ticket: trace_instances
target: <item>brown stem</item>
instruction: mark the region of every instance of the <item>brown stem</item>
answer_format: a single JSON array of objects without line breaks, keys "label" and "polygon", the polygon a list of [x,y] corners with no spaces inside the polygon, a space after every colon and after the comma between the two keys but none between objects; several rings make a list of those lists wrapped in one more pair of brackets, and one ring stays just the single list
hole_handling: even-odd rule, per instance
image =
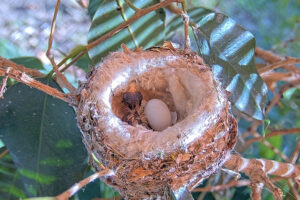
[{"label": "brown stem", "polygon": [[90,43],[86,46],[87,49],[78,54],[75,58],[72,59],[72,62],[71,62],[60,70],[63,71],[71,65],[75,63],[77,61],[86,53],[91,49],[98,45],[102,42],[119,32],[121,30],[125,28],[132,23],[141,17],[153,11],[167,6],[174,2],[182,2],[182,0],[166,0],[152,6],[148,7],[144,9],[139,9],[139,10],[135,12],[134,16],[122,24],[112,30],[99,38],[96,40]]},{"label": "brown stem", "polygon": [[58,12],[58,11],[60,4],[60,0],[57,0],[57,1],[53,17],[51,25],[51,27],[48,43],[48,48],[46,54],[49,57],[51,53],[50,50],[51,52],[53,40],[53,36],[54,32],[56,19]]},{"label": "brown stem", "polygon": [[276,200],[282,199],[282,191],[278,188],[272,183],[267,175],[268,174],[284,177],[299,177],[300,167],[295,165],[266,160],[264,159],[250,159],[242,158],[241,156],[232,154],[228,160],[224,164],[227,169],[238,172],[243,172],[248,175],[250,179],[252,184],[263,183],[270,191],[273,195]]},{"label": "brown stem", "polygon": [[295,199],[299,200],[300,198],[300,196],[295,185],[292,180],[293,179],[288,179],[287,182],[295,198]]},{"label": "brown stem", "polygon": [[295,148],[291,157],[291,161],[294,165],[296,163],[299,156],[300,146],[300,139],[298,139],[297,146]]},{"label": "brown stem", "polygon": [[92,42],[87,45],[87,50],[89,50],[93,48],[105,40],[109,38],[120,31],[121,30],[125,28],[132,23],[141,17],[155,10],[165,7],[170,4],[174,2],[183,2],[180,0],[166,0],[152,6],[148,7],[147,8],[138,10],[130,19],[112,30],[106,34],[102,36],[96,40]]},{"label": "brown stem", "polygon": [[255,183],[250,185],[251,187],[251,199],[254,200],[261,200],[261,195],[263,187],[263,184],[261,183]]},{"label": "brown stem", "polygon": [[258,47],[256,47],[255,50],[255,55],[258,57],[263,59],[264,60],[268,63],[275,63],[280,61],[284,59],[284,58],[270,51],[265,50]]},{"label": "brown stem", "polygon": [[[64,101],[73,105],[77,105],[77,102],[68,95],[61,92],[56,89],[42,83],[32,78],[25,73],[21,71],[12,68],[9,70],[8,77],[9,77],[25,84],[31,87],[35,88],[44,92],[50,95],[60,99]],[[0,76],[4,76],[6,72],[6,69],[0,68]]]},{"label": "brown stem", "polygon": [[239,187],[246,186],[250,185],[251,182],[248,180],[242,180],[238,181],[234,180],[226,184],[219,185],[207,187],[201,188],[196,188],[191,192],[213,192],[221,190],[223,190],[233,187]]},{"label": "brown stem", "polygon": [[0,56],[0,68],[10,67],[20,71],[24,72],[30,76],[34,78],[38,78],[46,76],[44,74],[35,69],[31,69],[27,68],[22,65],[17,64]]},{"label": "brown stem", "polygon": [[[288,129],[276,130],[271,132],[267,134],[266,135],[264,138],[269,138],[272,137],[280,135],[282,135],[295,134],[300,133],[300,128],[290,128],[292,129]],[[249,144],[256,142],[262,141],[263,140],[263,137],[259,136],[260,137],[257,137],[247,140],[246,143]]]},{"label": "brown stem", "polygon": [[72,94],[75,90],[75,89],[72,85],[66,78],[58,69],[58,67],[54,59],[54,57],[51,50],[52,48],[54,31],[55,29],[55,25],[59,7],[60,5],[60,0],[57,0],[57,1],[53,17],[51,25],[51,29],[48,42],[48,48],[46,54],[51,63],[53,67],[53,69],[57,76],[56,78],[58,83],[62,88],[67,88]]},{"label": "brown stem", "polygon": [[8,78],[8,74],[11,68],[9,67],[7,68],[6,69],[6,73],[5,71],[4,77],[2,81],[2,83],[0,89],[0,98],[3,98],[3,94],[4,94],[6,90],[6,86]]},{"label": "brown stem", "polygon": [[113,174],[113,173],[110,169],[106,169],[99,172],[97,172],[90,176],[84,179],[78,183],[74,184],[72,187],[61,194],[57,196],[56,197],[57,200],[66,200],[70,198],[71,197],[83,187],[87,185],[89,183],[93,181],[98,178],[106,176],[112,176]]},{"label": "brown stem", "polygon": [[189,16],[187,14],[185,2],[184,0],[181,4],[182,6],[181,16],[182,16],[184,22],[184,26],[185,40],[185,49],[188,51],[190,51],[190,45],[191,41],[190,43],[189,32]]},{"label": "brown stem", "polygon": [[1,153],[0,154],[0,158],[2,158],[4,156],[8,153],[8,150],[7,149],[5,150]]},{"label": "brown stem", "polygon": [[260,69],[259,70],[258,72],[261,74],[272,70],[276,69],[285,65],[295,64],[296,63],[300,63],[300,58],[288,57],[285,58],[285,59],[272,64],[267,66]]}]

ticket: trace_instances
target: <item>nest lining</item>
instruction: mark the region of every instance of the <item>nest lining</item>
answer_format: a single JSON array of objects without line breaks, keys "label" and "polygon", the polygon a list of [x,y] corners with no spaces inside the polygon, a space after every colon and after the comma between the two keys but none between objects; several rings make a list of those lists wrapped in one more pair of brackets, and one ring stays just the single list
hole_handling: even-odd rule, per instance
[{"label": "nest lining", "polygon": [[[235,144],[236,130],[236,123],[234,119],[228,112],[230,106],[225,92],[214,78],[208,66],[204,65],[201,58],[193,54],[187,54],[182,51],[172,51],[168,49],[150,49],[152,50],[123,53],[113,53],[107,58],[102,63],[91,76],[81,92],[81,103],[78,109],[78,120],[84,136],[83,140],[88,149],[107,167],[116,170],[116,177],[104,181],[115,187],[124,196],[130,199],[151,198],[155,196],[167,196],[167,184],[174,190],[178,190],[180,187],[187,186],[191,190],[200,181],[212,174],[225,160],[227,155]],[[147,129],[142,126],[133,127],[120,119],[122,115],[121,100],[122,95],[132,82],[136,83],[143,96],[144,101],[154,98],[162,99],[168,106],[171,111],[176,111],[179,117],[176,124],[160,132]],[[100,170],[95,161],[92,162],[95,168]]]}]

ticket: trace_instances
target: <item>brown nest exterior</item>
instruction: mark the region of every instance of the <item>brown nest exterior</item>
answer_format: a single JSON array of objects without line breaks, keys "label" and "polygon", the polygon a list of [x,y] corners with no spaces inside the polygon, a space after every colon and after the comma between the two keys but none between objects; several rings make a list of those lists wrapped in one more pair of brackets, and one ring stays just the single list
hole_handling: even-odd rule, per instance
[{"label": "brown nest exterior", "polygon": [[[215,79],[210,69],[197,54],[164,47],[159,48],[155,47],[144,51],[139,50],[111,53],[91,74],[86,84],[81,87],[81,98],[77,112],[78,122],[83,134],[83,141],[90,154],[95,157],[91,162],[97,171],[101,170],[98,161],[115,172],[114,176],[104,179],[105,182],[115,188],[125,199],[153,199],[160,198],[165,200],[168,196],[168,188],[177,191],[184,186],[191,190],[222,166],[233,147],[236,141],[237,130],[236,121],[229,112],[230,106],[226,93]],[[124,103],[122,99],[125,93],[129,90],[132,83],[136,85],[137,90],[143,95],[143,104],[153,98],[160,99],[166,103],[170,111],[178,113],[176,123],[162,131],[154,131],[140,122],[134,126],[122,121],[124,113]]]}]

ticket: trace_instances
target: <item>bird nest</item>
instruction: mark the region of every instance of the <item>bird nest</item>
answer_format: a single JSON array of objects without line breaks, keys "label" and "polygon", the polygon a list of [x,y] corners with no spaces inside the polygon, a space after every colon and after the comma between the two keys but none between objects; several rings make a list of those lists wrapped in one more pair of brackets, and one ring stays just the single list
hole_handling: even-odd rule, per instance
[{"label": "bird nest", "polygon": [[[115,52],[106,57],[89,76],[88,80],[80,89],[80,102],[77,109],[78,124],[83,134],[83,141],[92,156],[91,163],[97,171],[101,171],[101,165],[113,170],[116,175],[103,178],[104,182],[115,188],[125,199],[145,199],[168,198],[170,187],[174,192],[183,187],[191,190],[222,166],[236,142],[237,130],[236,121],[230,113],[230,104],[225,91],[214,77],[210,69],[199,56],[193,53],[175,49],[170,47],[155,47],[144,51],[140,50],[131,51],[125,48],[123,52]],[[156,131],[149,123],[145,114],[145,105],[152,99],[159,99],[165,103],[173,116],[171,124],[162,130]]]}]

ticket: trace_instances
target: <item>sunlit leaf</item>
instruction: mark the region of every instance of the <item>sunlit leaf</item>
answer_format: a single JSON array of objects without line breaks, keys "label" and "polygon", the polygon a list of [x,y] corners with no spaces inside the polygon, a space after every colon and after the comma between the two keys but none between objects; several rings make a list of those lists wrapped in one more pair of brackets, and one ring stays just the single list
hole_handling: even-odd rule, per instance
[{"label": "sunlit leaf", "polygon": [[[129,26],[121,30],[116,34],[103,42],[89,51],[89,54],[94,64],[98,63],[105,56],[110,52],[120,49],[120,45],[123,43],[127,45],[128,47],[133,49],[141,46],[147,48],[158,44],[163,42],[164,36],[164,32],[163,13],[152,12],[140,18]],[[105,0],[98,9],[95,14],[88,34],[88,42],[90,43],[113,29],[124,22],[127,19],[131,18],[134,14],[134,10],[128,7],[124,0],[120,0],[120,7],[116,1]],[[136,0],[131,2],[137,7],[140,8],[144,8],[154,4],[157,1],[150,1]],[[124,10],[124,15],[125,19],[122,16],[121,11]]]},{"label": "sunlit leaf", "polygon": [[[273,150],[272,150],[268,147],[261,143],[258,144],[259,155],[264,158],[269,159],[274,159],[276,154],[275,154]],[[282,144],[282,136],[280,135],[278,136],[272,137],[265,139],[267,141],[274,147],[278,149],[280,149],[280,148]]]},{"label": "sunlit leaf", "polygon": [[[10,87],[5,94],[3,100],[0,100],[0,136],[9,151],[21,177],[23,187],[28,197],[39,196],[53,196],[58,194],[69,188],[73,184],[81,179],[83,175],[83,171],[87,165],[87,154],[81,139],[81,134],[76,124],[75,114],[73,109],[67,103],[46,94],[23,84],[18,83]],[[51,87],[58,88],[58,85],[51,79],[45,78],[40,80]]]},{"label": "sunlit leaf", "polygon": [[0,56],[6,58],[11,58],[19,56],[21,56],[21,52],[15,45],[8,41],[9,40],[0,39]]},{"label": "sunlit leaf", "polygon": [[[264,112],[267,89],[266,85],[257,72],[254,60],[255,39],[253,35],[239,25],[232,19],[222,14],[203,8],[195,8],[188,11],[193,27],[194,38],[191,40],[196,42],[196,46],[192,45],[194,51],[197,51],[207,64],[211,66],[213,73],[222,84],[227,91],[231,92],[230,99],[232,103],[236,108],[254,118],[260,120],[264,119]],[[174,29],[183,29],[183,25],[180,21],[180,17],[175,17],[169,24],[171,28],[167,27],[167,37],[170,38],[174,35]]]},{"label": "sunlit leaf", "polygon": [[90,17],[92,19],[99,6],[103,1],[104,0],[89,0],[88,10],[88,14]]},{"label": "sunlit leaf", "polygon": [[[20,174],[19,174],[15,165],[11,158],[10,153],[6,153],[4,156],[0,157],[0,199],[7,200],[13,200],[18,198],[22,198],[26,197],[24,190],[23,190],[20,178]],[[4,147],[0,148],[0,154],[5,152],[8,150]]]}]

